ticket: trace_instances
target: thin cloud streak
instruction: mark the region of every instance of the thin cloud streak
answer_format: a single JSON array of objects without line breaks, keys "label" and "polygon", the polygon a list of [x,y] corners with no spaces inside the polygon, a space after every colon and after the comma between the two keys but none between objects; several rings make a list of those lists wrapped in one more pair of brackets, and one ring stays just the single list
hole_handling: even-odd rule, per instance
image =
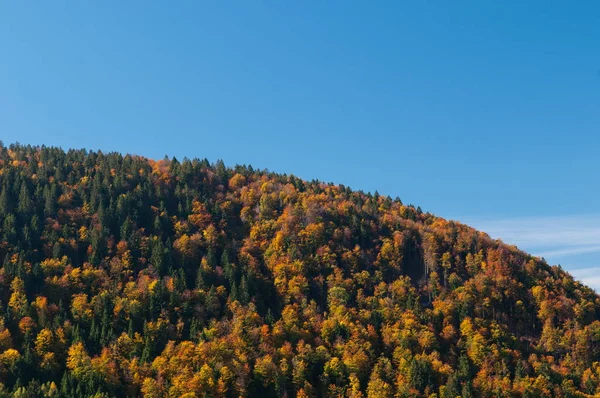
[{"label": "thin cloud streak", "polygon": [[583,254],[589,253],[600,252],[600,246],[580,246],[582,247],[577,246],[577,247],[566,248],[548,251],[538,253],[537,255],[543,257],[558,257],[566,255],[570,255]]},{"label": "thin cloud streak", "polygon": [[600,215],[579,215],[575,216],[539,217],[497,220],[474,219],[466,222],[487,233],[494,238],[499,238],[509,244],[514,244],[536,255],[546,257],[557,257],[588,253],[600,252]]},{"label": "thin cloud streak", "polygon": [[[515,245],[533,255],[543,257],[552,264],[563,263],[574,264],[574,257],[582,255],[600,252],[600,214],[592,215],[561,216],[553,217],[531,217],[500,220],[488,219],[467,219],[465,223],[489,234],[493,238],[498,238],[508,244]],[[586,285],[600,292],[600,267],[594,265],[600,261],[600,256],[590,268],[576,268],[576,266],[564,267],[569,273]],[[578,266],[585,267],[585,261]]]},{"label": "thin cloud streak", "polygon": [[591,267],[593,268],[576,269],[569,271],[571,275],[586,285],[594,289],[598,292],[600,292],[600,267]]}]

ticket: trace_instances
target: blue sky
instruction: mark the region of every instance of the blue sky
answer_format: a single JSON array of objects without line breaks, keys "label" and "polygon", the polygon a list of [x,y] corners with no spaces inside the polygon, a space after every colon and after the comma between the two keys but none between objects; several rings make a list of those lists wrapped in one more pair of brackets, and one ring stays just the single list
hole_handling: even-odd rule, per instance
[{"label": "blue sky", "polygon": [[[0,4],[0,138],[5,141],[130,152],[156,158],[166,155],[224,159],[227,164],[243,163],[387,194],[444,217],[463,220],[571,270],[587,268],[580,277],[600,288],[600,251],[600,215],[597,178],[600,170],[600,3],[593,1],[565,2],[543,1],[466,1],[356,2],[352,1],[122,2],[102,1],[4,2]],[[538,230],[543,241],[530,239]]]}]

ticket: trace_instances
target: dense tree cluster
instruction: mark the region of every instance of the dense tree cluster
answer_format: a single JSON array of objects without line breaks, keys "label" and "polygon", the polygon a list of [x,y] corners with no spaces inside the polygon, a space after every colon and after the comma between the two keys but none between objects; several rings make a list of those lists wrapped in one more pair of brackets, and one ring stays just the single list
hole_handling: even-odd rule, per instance
[{"label": "dense tree cluster", "polygon": [[0,396],[31,397],[135,396],[154,397],[280,396],[395,397],[582,397],[600,394],[600,297],[560,269],[462,224],[442,219],[388,197],[353,191],[346,187],[261,171],[244,166],[229,168],[203,160],[151,160],[136,156],[42,147],[0,145],[0,340]]}]

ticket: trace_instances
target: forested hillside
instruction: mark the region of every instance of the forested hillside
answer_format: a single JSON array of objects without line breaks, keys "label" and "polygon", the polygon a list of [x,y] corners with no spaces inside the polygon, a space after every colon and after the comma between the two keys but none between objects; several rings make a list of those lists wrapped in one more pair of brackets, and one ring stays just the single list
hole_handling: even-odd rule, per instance
[{"label": "forested hillside", "polygon": [[154,397],[282,396],[395,397],[582,397],[600,394],[600,297],[561,270],[458,222],[447,221],[388,197],[353,191],[346,187],[241,167],[230,168],[203,160],[151,160],[137,156],[41,147],[0,145],[0,382],[0,396],[33,397],[135,396]]}]

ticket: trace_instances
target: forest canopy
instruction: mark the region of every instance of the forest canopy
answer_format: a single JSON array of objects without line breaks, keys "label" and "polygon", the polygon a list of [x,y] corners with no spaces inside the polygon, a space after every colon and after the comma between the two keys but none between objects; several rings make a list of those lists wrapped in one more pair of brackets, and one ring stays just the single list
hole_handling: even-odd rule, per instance
[{"label": "forest canopy", "polygon": [[580,397],[600,395],[600,297],[561,269],[458,222],[445,220],[389,197],[354,191],[348,187],[240,166],[229,168],[220,161],[166,158],[157,161],[138,156],[45,147],[0,144],[0,397],[235,397],[239,396],[292,397]]}]

